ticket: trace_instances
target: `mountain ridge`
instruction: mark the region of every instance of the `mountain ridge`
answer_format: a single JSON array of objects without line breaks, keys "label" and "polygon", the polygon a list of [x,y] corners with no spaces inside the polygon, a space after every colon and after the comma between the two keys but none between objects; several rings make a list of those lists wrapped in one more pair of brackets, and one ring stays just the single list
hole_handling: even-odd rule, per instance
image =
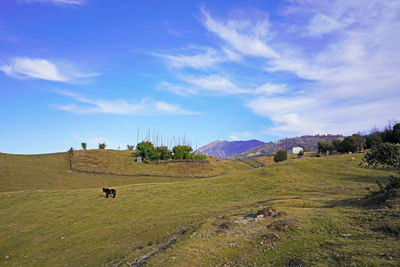
[{"label": "mountain ridge", "polygon": [[202,154],[218,158],[224,158],[250,150],[265,144],[264,142],[258,140],[252,139],[253,140],[239,141],[235,141],[217,140],[199,148],[197,151]]}]

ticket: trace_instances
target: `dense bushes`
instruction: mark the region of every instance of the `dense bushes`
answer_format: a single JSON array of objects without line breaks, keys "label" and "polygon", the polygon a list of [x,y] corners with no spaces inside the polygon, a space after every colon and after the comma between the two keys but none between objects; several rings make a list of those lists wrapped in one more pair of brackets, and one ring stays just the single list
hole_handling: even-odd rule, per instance
[{"label": "dense bushes", "polygon": [[275,162],[279,162],[282,161],[287,160],[287,151],[285,150],[280,150],[274,155],[273,159]]},{"label": "dense bushes", "polygon": [[185,145],[178,145],[173,148],[174,158],[175,159],[188,159],[190,158],[190,154],[192,150],[193,149],[189,146]]},{"label": "dense bushes", "polygon": [[127,148],[127,150],[133,150],[134,149],[134,145],[129,145],[128,143]]},{"label": "dense bushes", "polygon": [[389,166],[391,167],[400,168],[400,144],[382,143],[372,147],[372,148],[369,152],[364,155],[364,157],[363,161],[367,163],[369,167],[370,166],[371,166],[375,168],[379,165]]},{"label": "dense bushes", "polygon": [[207,156],[198,154],[192,153],[192,147],[185,145],[178,145],[173,148],[173,154],[169,150],[167,146],[154,147],[152,143],[148,141],[143,141],[137,145],[136,149],[139,155],[145,160],[151,161],[164,160],[168,160],[172,158],[176,160],[180,160],[187,159],[198,161],[205,160]]},{"label": "dense bushes", "polygon": [[330,142],[327,141],[327,140],[323,140],[319,142],[318,143],[318,152],[321,153],[325,154],[326,155],[330,153],[334,150],[334,145]]},{"label": "dense bushes", "polygon": [[87,149],[87,143],[83,142],[81,144],[82,149],[85,150]]},{"label": "dense bushes", "polygon": [[105,149],[106,146],[108,146],[104,143],[99,143],[98,146],[99,149]]}]

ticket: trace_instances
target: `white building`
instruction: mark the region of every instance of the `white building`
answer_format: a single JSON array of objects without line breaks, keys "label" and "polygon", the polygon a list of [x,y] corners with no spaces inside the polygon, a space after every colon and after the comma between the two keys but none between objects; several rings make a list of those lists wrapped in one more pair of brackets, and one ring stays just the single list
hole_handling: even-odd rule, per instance
[{"label": "white building", "polygon": [[294,147],[290,149],[287,149],[287,152],[290,154],[297,154],[301,151],[303,151],[303,148],[298,146]]}]

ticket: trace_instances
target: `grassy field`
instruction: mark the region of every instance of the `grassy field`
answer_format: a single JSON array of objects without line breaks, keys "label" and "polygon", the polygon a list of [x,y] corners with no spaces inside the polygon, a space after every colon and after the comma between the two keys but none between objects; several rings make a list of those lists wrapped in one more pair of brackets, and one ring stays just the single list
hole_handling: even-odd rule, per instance
[{"label": "grassy field", "polygon": [[[335,266],[398,266],[400,261],[400,208],[397,203],[390,207],[363,207],[360,200],[366,193],[365,187],[376,188],[375,180],[385,181],[392,171],[381,169],[376,170],[359,166],[361,154],[295,159],[254,169],[244,166],[223,175],[211,178],[185,178],[137,177],[106,175],[88,175],[68,171],[67,153],[34,156],[0,155],[0,174],[2,190],[0,194],[0,266],[66,266],[114,266],[125,265],[144,255],[149,255],[148,265],[172,265],[176,266],[255,265],[296,266],[300,265]],[[242,223],[244,216],[267,206],[272,206],[288,215],[281,218],[268,218]],[[100,190],[104,186],[112,186],[117,189],[117,198],[106,199]],[[293,229],[276,228],[277,223],[293,222]],[[167,244],[173,244],[167,249],[157,252],[161,248],[165,248]]]},{"label": "grassy field", "polygon": [[98,170],[111,173],[130,175],[145,175],[183,177],[208,177],[226,174],[241,170],[248,170],[252,167],[242,162],[234,161],[222,160],[214,158],[208,158],[209,162],[205,164],[201,163],[188,163],[180,162],[176,163],[172,162],[168,164],[159,164],[153,163],[145,164],[136,162],[136,157],[132,151],[104,150],[75,150],[73,156],[73,161],[74,167],[83,168],[87,170]]}]

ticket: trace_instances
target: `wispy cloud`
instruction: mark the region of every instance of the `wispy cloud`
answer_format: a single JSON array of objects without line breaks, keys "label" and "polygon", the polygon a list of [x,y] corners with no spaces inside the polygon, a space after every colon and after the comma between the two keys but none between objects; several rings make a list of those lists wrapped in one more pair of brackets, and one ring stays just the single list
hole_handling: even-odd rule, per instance
[{"label": "wispy cloud", "polygon": [[173,54],[156,53],[152,53],[153,55],[161,58],[165,60],[170,67],[177,68],[192,67],[190,68],[201,69],[206,68],[214,65],[217,63],[222,62],[226,60],[223,56],[214,49],[210,48],[192,48],[184,54],[183,53],[179,53],[172,55]]},{"label": "wispy cloud", "polygon": [[205,8],[201,8],[201,12],[203,16],[203,23],[207,30],[213,33],[223,40],[233,49],[243,55],[255,56],[259,56],[267,58],[276,58],[278,55],[273,48],[268,45],[268,42],[271,37],[271,33],[269,31],[269,22],[268,18],[255,21],[249,17],[238,20],[231,19],[226,21],[219,21],[211,16],[209,12]]},{"label": "wispy cloud", "polygon": [[65,5],[78,6],[83,4],[88,1],[86,0],[25,0],[25,2],[32,3],[38,2],[41,3],[47,3],[52,4]]},{"label": "wispy cloud", "polygon": [[79,114],[105,114],[128,115],[138,115],[142,116],[155,115],[195,115],[199,113],[191,111],[182,108],[178,105],[160,101],[155,101],[147,99],[143,99],[139,101],[113,100],[93,99],[74,93],[63,91],[58,92],[58,94],[64,95],[72,98],[78,103],[63,105],[52,105],[56,109]]},{"label": "wispy cloud", "polygon": [[41,79],[50,81],[63,82],[72,82],[78,79],[84,78],[88,78],[101,75],[97,73],[82,73],[75,68],[70,65],[64,63],[60,63],[56,64],[46,59],[36,58],[21,57],[17,57],[12,59],[7,63],[0,66],[0,70],[4,72],[8,76],[19,79]]}]

